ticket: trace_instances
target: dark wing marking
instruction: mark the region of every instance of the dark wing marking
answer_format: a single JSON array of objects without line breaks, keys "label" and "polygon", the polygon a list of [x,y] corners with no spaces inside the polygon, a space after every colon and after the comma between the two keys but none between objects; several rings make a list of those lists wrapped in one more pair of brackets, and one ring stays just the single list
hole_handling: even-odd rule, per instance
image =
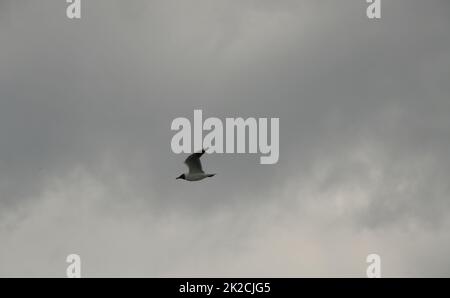
[{"label": "dark wing marking", "polygon": [[204,173],[200,159],[200,158],[205,152],[204,148],[201,153],[195,153],[191,154],[185,161],[186,166],[187,165],[189,169],[189,173]]}]

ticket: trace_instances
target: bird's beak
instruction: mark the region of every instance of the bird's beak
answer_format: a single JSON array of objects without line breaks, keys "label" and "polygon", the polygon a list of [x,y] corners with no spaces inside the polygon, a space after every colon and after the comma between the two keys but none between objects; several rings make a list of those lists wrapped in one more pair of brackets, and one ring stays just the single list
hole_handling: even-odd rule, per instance
[{"label": "bird's beak", "polygon": [[182,177],[182,175],[180,175],[180,176],[176,178],[176,180],[179,179],[183,178]]}]

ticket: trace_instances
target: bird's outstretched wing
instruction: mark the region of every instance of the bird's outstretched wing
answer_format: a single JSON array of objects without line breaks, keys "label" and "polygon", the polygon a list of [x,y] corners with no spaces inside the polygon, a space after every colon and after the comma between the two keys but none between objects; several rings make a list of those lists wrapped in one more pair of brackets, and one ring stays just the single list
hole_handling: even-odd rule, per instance
[{"label": "bird's outstretched wing", "polygon": [[185,163],[188,167],[189,169],[189,173],[204,173],[201,163],[200,158],[205,152],[204,148],[201,153],[194,153],[189,156],[185,161]]}]

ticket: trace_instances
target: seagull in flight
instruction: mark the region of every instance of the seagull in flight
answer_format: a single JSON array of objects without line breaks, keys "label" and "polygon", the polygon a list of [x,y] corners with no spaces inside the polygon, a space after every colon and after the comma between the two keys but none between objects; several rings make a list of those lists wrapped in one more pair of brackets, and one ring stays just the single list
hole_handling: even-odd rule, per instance
[{"label": "seagull in flight", "polygon": [[204,173],[200,159],[201,156],[206,152],[203,148],[201,153],[194,153],[192,154],[188,157],[187,158],[184,163],[188,166],[190,172],[182,174],[178,177],[175,179],[183,179],[189,181],[198,181],[208,177],[212,177],[216,175],[217,174],[208,174]]}]

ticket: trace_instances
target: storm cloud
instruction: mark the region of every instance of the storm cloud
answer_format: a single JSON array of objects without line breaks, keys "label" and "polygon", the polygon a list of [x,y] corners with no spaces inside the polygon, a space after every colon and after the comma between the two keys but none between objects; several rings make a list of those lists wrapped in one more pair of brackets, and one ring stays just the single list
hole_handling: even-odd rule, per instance
[{"label": "storm cloud", "polygon": [[[64,276],[67,254],[80,253],[84,276],[365,276],[365,257],[372,252],[381,254],[383,276],[449,276],[450,172],[450,58],[450,3],[446,1],[383,1],[381,20],[367,20],[365,1],[199,1],[82,1],[82,20],[67,20],[65,1],[0,1],[0,209],[0,276]],[[171,120],[178,117],[193,118],[193,109],[202,109],[204,117],[280,117],[280,159],[276,165],[261,165],[256,154],[213,154],[204,156],[208,170],[219,175],[203,183],[181,183],[175,179],[184,169],[184,156],[171,153]]]}]

